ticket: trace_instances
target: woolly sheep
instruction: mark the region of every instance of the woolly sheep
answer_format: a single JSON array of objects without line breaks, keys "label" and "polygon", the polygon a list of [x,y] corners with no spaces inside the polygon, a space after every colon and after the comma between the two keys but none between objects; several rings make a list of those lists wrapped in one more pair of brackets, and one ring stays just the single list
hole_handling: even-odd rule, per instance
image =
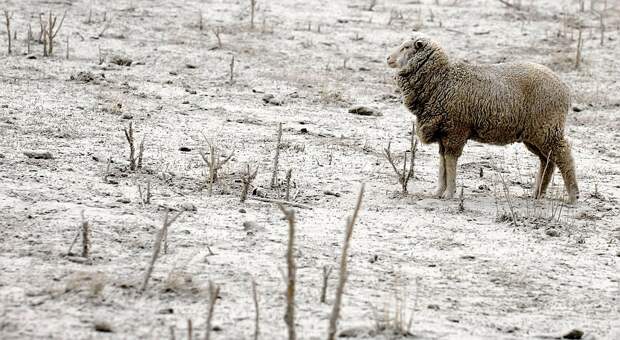
[{"label": "woolly sheep", "polygon": [[540,164],[533,195],[537,199],[544,195],[557,165],[562,175],[569,201],[574,203],[579,194],[571,148],[564,135],[565,119],[570,106],[570,90],[548,67],[533,63],[506,63],[487,65],[468,64],[461,61],[449,59],[442,47],[436,42],[425,36],[414,36],[401,44],[387,59],[388,66],[398,69],[395,79],[403,94],[405,106],[416,116],[417,134],[422,143],[438,143],[440,160],[437,197],[452,198],[456,191],[456,165],[467,140],[471,139],[479,142],[500,145],[523,142],[527,149],[539,157]]}]

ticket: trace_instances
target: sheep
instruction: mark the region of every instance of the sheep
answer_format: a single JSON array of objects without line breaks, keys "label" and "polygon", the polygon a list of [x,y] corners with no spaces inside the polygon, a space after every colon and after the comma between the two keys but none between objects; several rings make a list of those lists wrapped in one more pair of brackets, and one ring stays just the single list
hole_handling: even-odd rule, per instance
[{"label": "sheep", "polygon": [[564,136],[565,119],[570,107],[570,89],[548,68],[538,64],[521,62],[484,65],[469,64],[462,61],[450,59],[444,50],[437,42],[423,35],[416,35],[401,44],[387,59],[388,66],[397,69],[395,80],[402,93],[404,104],[416,117],[417,136],[423,144],[438,143],[440,160],[439,165],[438,187],[435,197],[452,199],[456,191],[456,165],[465,145],[469,139],[483,143],[499,145],[521,142],[541,161],[532,197],[542,199],[557,165],[562,175],[569,202],[573,203],[579,198],[579,192],[570,145]]}]

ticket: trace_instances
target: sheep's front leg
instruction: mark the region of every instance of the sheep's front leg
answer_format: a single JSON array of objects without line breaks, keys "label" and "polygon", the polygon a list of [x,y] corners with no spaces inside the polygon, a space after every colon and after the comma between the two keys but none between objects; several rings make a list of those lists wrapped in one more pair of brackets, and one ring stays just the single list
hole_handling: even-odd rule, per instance
[{"label": "sheep's front leg", "polygon": [[442,197],[446,189],[446,171],[445,154],[445,150],[440,140],[439,143],[439,159],[438,182],[438,187],[436,192],[434,196],[438,198]]},{"label": "sheep's front leg", "polygon": [[456,192],[456,172],[458,159],[461,155],[469,135],[469,131],[465,129],[461,130],[455,130],[448,133],[446,138],[441,141],[444,148],[446,190],[443,194],[443,198],[452,199]]}]

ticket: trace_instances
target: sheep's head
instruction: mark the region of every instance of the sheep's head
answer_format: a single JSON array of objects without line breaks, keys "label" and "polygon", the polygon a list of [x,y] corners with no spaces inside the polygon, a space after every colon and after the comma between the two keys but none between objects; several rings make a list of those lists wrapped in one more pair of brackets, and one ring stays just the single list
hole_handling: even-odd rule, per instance
[{"label": "sheep's head", "polygon": [[406,40],[391,54],[387,58],[388,67],[400,69],[407,67],[415,70],[422,66],[430,57],[435,51],[441,51],[441,49],[435,42],[428,38],[423,36],[415,36]]}]

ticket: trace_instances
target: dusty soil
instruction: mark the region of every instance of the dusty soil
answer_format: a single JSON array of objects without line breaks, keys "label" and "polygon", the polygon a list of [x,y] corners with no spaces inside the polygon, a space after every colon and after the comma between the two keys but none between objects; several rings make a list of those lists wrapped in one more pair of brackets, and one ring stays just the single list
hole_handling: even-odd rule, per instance
[{"label": "dusty soil", "polygon": [[[421,339],[511,339],[560,337],[572,329],[583,330],[584,338],[620,339],[619,114],[620,18],[617,1],[608,1],[602,47],[598,16],[588,8],[581,14],[577,1],[522,2],[520,10],[495,1],[381,1],[369,12],[368,1],[258,1],[255,28],[251,30],[249,1],[76,1],[8,0],[1,5],[13,13],[12,27],[17,33],[12,55],[7,55],[4,21],[0,33],[0,330],[0,339],[167,338],[173,325],[177,338],[184,338],[191,318],[196,336],[204,336],[209,280],[222,287],[213,318],[214,339],[251,339],[255,328],[251,280],[258,282],[261,339],[286,339],[284,270],[288,227],[278,206],[251,199],[240,204],[241,177],[247,163],[259,169],[253,194],[283,199],[285,172],[292,168],[291,199],[314,209],[296,209],[297,327],[299,339],[324,339],[335,290],[346,216],[351,214],[361,182],[366,188],[362,209],[353,234],[340,328],[360,338],[399,338],[387,331],[377,333],[376,324],[392,320],[397,310],[412,318],[410,333]],[[574,90],[574,110],[569,113],[567,134],[573,146],[582,198],[574,205],[562,204],[563,182],[557,173],[548,198],[535,202],[529,195],[538,163],[521,144],[501,147],[469,143],[459,165],[459,185],[463,187],[463,201],[432,199],[438,161],[434,144],[419,146],[414,177],[405,196],[382,152],[389,140],[399,154],[407,148],[412,116],[404,109],[384,61],[387,53],[414,29],[438,39],[452,55],[472,62],[535,61],[553,68]],[[32,59],[26,57],[28,23],[38,39],[38,12],[68,13],[56,38],[54,56],[43,58],[41,44],[32,41]],[[146,292],[139,289],[167,209],[185,210],[168,232],[168,251],[158,259]],[[205,186],[208,170],[198,151],[209,152],[208,143],[218,146],[221,155],[235,154],[221,170],[211,196]],[[132,122],[137,143],[144,138],[143,169],[129,171],[129,149],[123,131]],[[89,260],[80,259],[81,237],[68,255],[69,248],[80,228],[82,212],[92,228]],[[270,189],[278,123],[283,123],[277,188]],[[329,279],[327,304],[319,303],[323,266],[337,267]],[[359,116],[347,112],[352,105],[374,106],[383,116]],[[583,25],[583,61],[577,70],[574,66],[579,23]],[[150,204],[142,203],[138,190],[149,183],[153,190]],[[52,159],[28,158],[24,151],[51,152]],[[234,81],[230,84],[230,61],[234,55]],[[112,63],[129,57],[131,67]],[[212,30],[221,30],[221,48]]]}]

